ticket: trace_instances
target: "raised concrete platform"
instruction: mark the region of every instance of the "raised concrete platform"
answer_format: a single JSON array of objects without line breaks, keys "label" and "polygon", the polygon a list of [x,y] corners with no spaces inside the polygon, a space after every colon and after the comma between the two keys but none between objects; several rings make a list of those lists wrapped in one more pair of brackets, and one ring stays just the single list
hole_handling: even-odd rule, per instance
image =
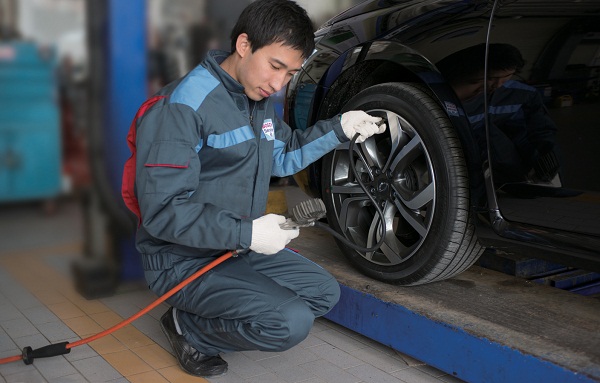
[{"label": "raised concrete platform", "polygon": [[326,317],[331,320],[469,382],[554,382],[558,383],[581,382],[600,382],[600,301],[475,266],[458,277],[445,281],[417,287],[403,287],[386,284],[364,276],[350,266],[329,234],[314,228],[303,228],[300,237],[289,245],[330,271],[342,285],[342,296],[339,304]]}]

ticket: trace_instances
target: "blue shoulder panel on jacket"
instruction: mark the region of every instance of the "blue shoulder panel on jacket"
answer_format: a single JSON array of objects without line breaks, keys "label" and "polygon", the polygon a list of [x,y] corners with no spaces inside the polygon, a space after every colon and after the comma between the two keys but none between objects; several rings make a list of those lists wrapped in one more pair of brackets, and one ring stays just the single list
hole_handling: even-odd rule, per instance
[{"label": "blue shoulder panel on jacket", "polygon": [[503,87],[511,89],[519,89],[527,91],[536,91],[536,88],[516,80],[509,80],[502,85]]},{"label": "blue shoulder panel on jacket", "polygon": [[246,125],[231,131],[221,134],[213,134],[208,136],[207,140],[207,144],[211,147],[220,149],[223,148],[230,147],[235,145],[255,138],[254,134],[251,128]]},{"label": "blue shoulder panel on jacket", "polygon": [[471,124],[474,124],[484,120],[485,116],[483,113],[479,113],[471,116],[468,116],[468,118]]},{"label": "blue shoulder panel on jacket", "polygon": [[490,106],[490,114],[512,114],[517,112],[522,108],[522,104],[514,104],[510,105],[506,105]]},{"label": "blue shoulder panel on jacket", "polygon": [[170,103],[180,103],[191,107],[192,109],[197,110],[209,93],[219,85],[219,81],[213,77],[207,69],[200,65],[199,65],[184,78],[171,95],[170,99]]}]

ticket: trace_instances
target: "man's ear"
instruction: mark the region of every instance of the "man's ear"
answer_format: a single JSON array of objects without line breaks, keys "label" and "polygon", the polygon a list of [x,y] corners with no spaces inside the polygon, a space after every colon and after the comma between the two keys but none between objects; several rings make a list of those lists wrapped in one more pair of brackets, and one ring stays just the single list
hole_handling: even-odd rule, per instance
[{"label": "man's ear", "polygon": [[236,50],[241,57],[245,57],[247,54],[251,52],[251,45],[248,39],[248,35],[246,33],[242,33],[237,37],[236,44]]}]

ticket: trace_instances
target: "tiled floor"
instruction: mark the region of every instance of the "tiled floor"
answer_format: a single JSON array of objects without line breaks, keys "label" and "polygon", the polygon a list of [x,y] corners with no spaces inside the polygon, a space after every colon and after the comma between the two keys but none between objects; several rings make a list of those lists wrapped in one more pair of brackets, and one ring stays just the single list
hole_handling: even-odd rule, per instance
[{"label": "tiled floor", "polygon": [[[35,360],[31,366],[19,361],[0,365],[0,383],[72,382],[151,383],[165,382],[262,383],[335,383],[420,383],[461,382],[453,377],[324,319],[318,319],[308,338],[296,347],[283,353],[241,352],[222,355],[229,363],[229,372],[225,376],[208,380],[187,375],[180,369],[158,324],[158,319],[168,306],[162,304],[147,315],[113,334],[74,349],[67,355]],[[85,300],[74,289],[69,273],[70,262],[82,254],[83,242],[81,210],[74,201],[62,201],[56,213],[47,216],[37,204],[0,206],[0,358],[18,355],[25,346],[36,348],[53,343],[73,342],[104,330],[137,312],[157,298],[141,282],[122,284],[114,296],[98,300]]]}]

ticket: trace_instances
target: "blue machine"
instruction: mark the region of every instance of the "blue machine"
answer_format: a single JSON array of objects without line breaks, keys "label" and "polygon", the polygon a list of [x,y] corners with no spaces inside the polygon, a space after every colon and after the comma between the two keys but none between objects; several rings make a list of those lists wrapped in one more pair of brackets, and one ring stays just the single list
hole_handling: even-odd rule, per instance
[{"label": "blue machine", "polygon": [[51,50],[41,50],[32,42],[12,42],[0,44],[0,202],[41,199],[54,197],[60,192],[61,180],[61,153],[60,124],[55,73],[55,58]]}]

